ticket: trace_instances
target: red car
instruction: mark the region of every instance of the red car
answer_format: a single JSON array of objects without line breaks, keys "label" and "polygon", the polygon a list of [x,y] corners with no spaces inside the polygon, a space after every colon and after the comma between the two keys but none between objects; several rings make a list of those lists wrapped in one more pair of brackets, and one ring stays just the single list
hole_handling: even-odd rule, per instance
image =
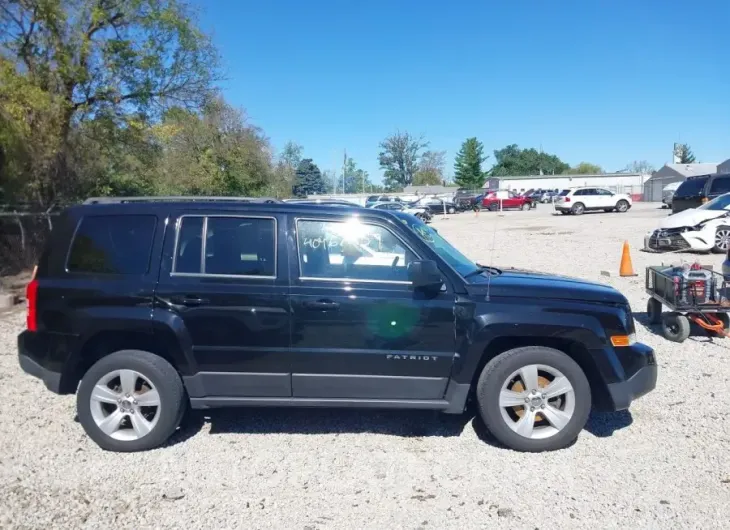
[{"label": "red car", "polygon": [[482,200],[482,207],[494,211],[498,211],[501,209],[515,209],[530,210],[533,206],[533,200],[527,196],[522,196],[508,190],[500,190],[498,191],[491,191],[486,193]]}]

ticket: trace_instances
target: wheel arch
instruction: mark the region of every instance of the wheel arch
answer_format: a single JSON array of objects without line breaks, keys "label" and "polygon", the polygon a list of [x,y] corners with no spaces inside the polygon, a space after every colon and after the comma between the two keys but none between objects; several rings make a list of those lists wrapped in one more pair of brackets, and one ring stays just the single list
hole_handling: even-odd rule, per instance
[{"label": "wheel arch", "polygon": [[609,409],[612,402],[608,387],[600,372],[599,367],[587,348],[580,342],[561,337],[517,336],[499,336],[490,341],[485,347],[479,362],[470,382],[470,394],[474,393],[480,376],[487,363],[502,353],[516,348],[528,346],[541,346],[551,348],[563,352],[576,362],[584,373],[590,384],[593,404],[599,408]]},{"label": "wheel arch", "polygon": [[76,392],[80,381],[91,366],[104,357],[121,350],[140,350],[154,354],[166,360],[182,375],[188,375],[195,368],[191,364],[180,343],[170,329],[154,329],[149,327],[149,321],[142,325],[125,329],[101,329],[88,336],[77,351],[69,360],[61,378],[61,393],[72,394]]}]

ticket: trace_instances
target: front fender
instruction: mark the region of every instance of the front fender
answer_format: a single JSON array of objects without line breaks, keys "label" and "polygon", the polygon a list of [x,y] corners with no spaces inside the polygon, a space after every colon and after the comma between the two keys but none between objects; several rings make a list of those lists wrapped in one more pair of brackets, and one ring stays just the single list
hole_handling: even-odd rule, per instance
[{"label": "front fender", "polygon": [[578,345],[592,357],[592,361],[608,381],[620,378],[624,373],[619,359],[613,352],[606,330],[620,330],[622,326],[618,313],[600,311],[597,306],[585,303],[572,304],[565,302],[548,307],[524,305],[513,299],[505,303],[494,301],[490,303],[479,305],[476,315],[470,319],[457,347],[457,358],[453,366],[452,377],[457,383],[470,383],[481,365],[484,356],[494,342],[514,339],[514,347],[530,344],[544,344],[549,342]]}]

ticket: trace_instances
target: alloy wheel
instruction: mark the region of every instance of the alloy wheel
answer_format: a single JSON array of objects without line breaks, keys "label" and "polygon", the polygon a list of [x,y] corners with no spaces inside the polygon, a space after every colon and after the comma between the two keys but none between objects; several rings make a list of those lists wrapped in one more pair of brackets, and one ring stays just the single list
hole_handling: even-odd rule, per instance
[{"label": "alloy wheel", "polygon": [[555,435],[566,427],[572,418],[575,410],[575,392],[569,380],[558,370],[550,366],[539,364],[523,366],[511,374],[502,385],[499,397],[499,408],[504,421],[515,433],[530,439],[545,439]]},{"label": "alloy wheel", "polygon": [[91,392],[90,401],[91,416],[99,429],[107,435],[117,440],[126,441],[137,440],[147,435],[155,428],[160,416],[161,401],[159,393],[151,381],[142,374],[133,370],[122,369],[110,372],[103,376],[96,384]]},{"label": "alloy wheel", "polygon": [[724,228],[716,230],[715,241],[716,248],[726,252],[730,246],[730,229]]}]

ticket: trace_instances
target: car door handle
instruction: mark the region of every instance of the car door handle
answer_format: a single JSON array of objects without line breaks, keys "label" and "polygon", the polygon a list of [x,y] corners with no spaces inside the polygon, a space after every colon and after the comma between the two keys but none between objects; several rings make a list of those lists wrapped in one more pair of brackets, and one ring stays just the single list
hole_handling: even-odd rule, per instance
[{"label": "car door handle", "polygon": [[306,301],[303,303],[304,307],[311,310],[328,311],[339,310],[340,304],[336,302],[329,300],[319,300],[317,301]]},{"label": "car door handle", "polygon": [[171,300],[172,303],[177,305],[196,306],[207,304],[210,300],[193,296],[178,296],[176,297],[172,297]]}]

